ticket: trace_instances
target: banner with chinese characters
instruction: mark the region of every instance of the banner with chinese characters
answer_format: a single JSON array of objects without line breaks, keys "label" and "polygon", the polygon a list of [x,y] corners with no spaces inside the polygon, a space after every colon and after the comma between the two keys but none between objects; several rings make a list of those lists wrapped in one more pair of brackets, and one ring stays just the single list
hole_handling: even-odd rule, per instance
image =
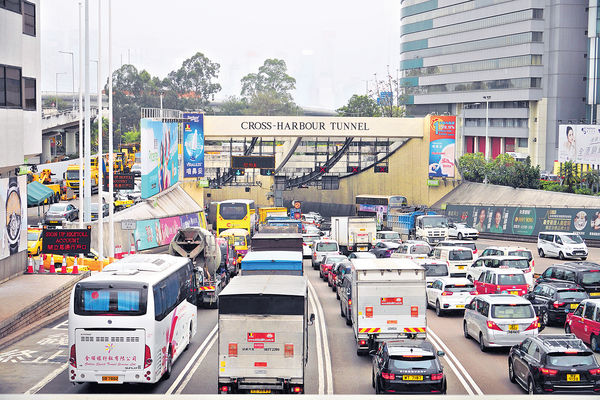
[{"label": "banner with chinese characters", "polygon": [[500,233],[528,236],[537,236],[538,232],[550,231],[573,232],[585,239],[600,239],[600,208],[594,209],[584,208],[562,208],[499,206],[480,206],[447,204],[446,214],[452,221],[465,223],[481,232]]},{"label": "banner with chinese characters", "polygon": [[204,137],[203,114],[187,113],[183,114],[184,119],[189,119],[189,122],[183,122],[183,158],[184,178],[195,178],[204,176]]},{"label": "banner with chinese characters", "polygon": [[178,138],[178,124],[173,122],[164,122],[147,119],[142,119],[140,123],[141,135],[141,198],[148,198],[168,188],[177,182],[179,177],[179,166],[177,146]]},{"label": "banner with chinese characters", "polygon": [[560,163],[569,161],[580,164],[600,164],[600,125],[575,125],[570,124],[566,125],[559,125],[559,135],[558,160]]},{"label": "banner with chinese characters", "polygon": [[429,166],[429,177],[455,177],[455,146],[456,116],[431,116],[430,121],[430,143]]}]

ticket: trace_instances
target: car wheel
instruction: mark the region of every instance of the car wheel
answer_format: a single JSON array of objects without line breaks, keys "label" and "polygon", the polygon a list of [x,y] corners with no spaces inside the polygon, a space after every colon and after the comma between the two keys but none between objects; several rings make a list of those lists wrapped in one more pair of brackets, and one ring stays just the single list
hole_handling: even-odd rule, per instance
[{"label": "car wheel", "polygon": [[590,344],[592,351],[596,352],[600,352],[600,347],[599,340],[597,335],[591,335]]},{"label": "car wheel", "polygon": [[347,326],[351,326],[352,324],[352,322],[349,315],[347,313],[346,315],[346,324]]},{"label": "car wheel", "polygon": [[542,248],[539,248],[538,251],[539,256],[542,258],[546,257],[545,256],[545,254]]},{"label": "car wheel", "polygon": [[480,349],[482,352],[486,352],[488,348],[487,347],[484,342],[483,336],[481,332],[479,335],[479,343]]},{"label": "car wheel", "polygon": [[539,392],[536,387],[534,382],[532,378],[530,377],[528,380],[528,386],[527,384],[528,389],[528,393],[529,395],[538,394]]},{"label": "car wheel", "polygon": [[542,315],[542,322],[544,326],[549,326],[549,317],[547,312],[543,312]]},{"label": "car wheel", "polygon": [[375,374],[373,369],[372,372],[372,387],[375,388]]},{"label": "car wheel", "polygon": [[457,235],[457,239],[460,240],[464,239],[463,238],[463,235],[460,231]]},{"label": "car wheel", "polygon": [[466,339],[470,339],[470,335],[469,335],[466,321],[463,321],[463,334]]},{"label": "car wheel", "polygon": [[571,329],[569,325],[567,324],[566,323],[564,330],[565,328],[565,333],[568,334],[572,333],[571,332]]},{"label": "car wheel", "polygon": [[565,257],[562,251],[560,252],[559,253],[559,258],[560,260],[564,260],[565,258]]},{"label": "car wheel", "polygon": [[436,301],[435,310],[437,316],[440,317],[443,315],[443,312],[440,306],[440,305],[439,301]]},{"label": "car wheel", "polygon": [[586,257],[581,257],[581,260],[584,261],[588,258]]},{"label": "car wheel", "polygon": [[508,364],[508,373],[510,382],[514,383],[516,382],[514,374],[513,365],[513,363],[511,359],[509,359]]},{"label": "car wheel", "polygon": [[341,302],[340,304],[340,313],[341,317],[345,317],[344,311]]},{"label": "car wheel", "polygon": [[379,384],[379,380],[377,378],[375,381],[375,393],[377,394],[381,394],[381,389]]}]

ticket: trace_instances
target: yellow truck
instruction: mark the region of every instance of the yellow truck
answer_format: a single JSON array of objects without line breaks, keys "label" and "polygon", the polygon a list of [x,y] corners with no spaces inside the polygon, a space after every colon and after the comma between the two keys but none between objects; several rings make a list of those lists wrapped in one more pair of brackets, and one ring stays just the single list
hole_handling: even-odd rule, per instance
[{"label": "yellow truck", "polygon": [[[68,166],[66,171],[64,175],[65,185],[69,189],[71,189],[78,193],[79,187],[79,164],[72,164]],[[97,158],[93,158],[91,161],[91,175],[92,189],[97,188],[98,184],[99,174],[98,169]]]},{"label": "yellow truck", "polygon": [[288,212],[287,208],[283,207],[261,207],[258,209],[259,217],[259,224],[265,224],[268,217],[274,217],[278,216],[283,217],[288,217]]},{"label": "yellow truck", "polygon": [[28,172],[28,183],[31,183],[33,181],[37,181],[43,184],[54,192],[53,197],[46,200],[45,204],[58,202],[61,198],[62,192],[61,184],[53,182],[51,177],[54,175],[50,169],[43,169],[39,174],[31,171]]}]

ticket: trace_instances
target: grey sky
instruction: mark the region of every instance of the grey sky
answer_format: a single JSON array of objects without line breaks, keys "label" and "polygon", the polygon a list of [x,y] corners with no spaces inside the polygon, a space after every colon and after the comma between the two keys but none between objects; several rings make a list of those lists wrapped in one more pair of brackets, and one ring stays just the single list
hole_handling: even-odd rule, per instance
[{"label": "grey sky", "polygon": [[[256,70],[268,58],[280,58],[286,61],[289,72],[297,81],[294,99],[300,106],[334,109],[345,104],[352,94],[365,92],[366,79],[373,89],[374,73],[380,79],[387,75],[387,65],[395,78],[399,57],[399,0],[307,0],[300,2],[277,0],[223,0],[219,1],[185,0],[113,0],[113,64],[115,68],[127,62],[129,53],[132,64],[162,78],[181,65],[182,61],[199,51],[221,66],[218,82],[223,86],[216,98],[221,99],[231,95],[239,95],[241,77]],[[57,51],[75,51],[75,74],[77,80],[78,21],[76,0],[41,0],[42,91],[54,91],[57,78],[59,92],[70,92],[72,85],[70,56]],[[90,0],[91,59],[97,59],[98,0]],[[104,60],[104,75],[107,76],[107,25],[104,17],[103,34]],[[103,12],[107,11],[108,1],[102,0]],[[91,88],[96,88],[96,80],[92,79]],[[92,62],[92,74],[96,65]],[[56,72],[68,72],[57,76]]]}]

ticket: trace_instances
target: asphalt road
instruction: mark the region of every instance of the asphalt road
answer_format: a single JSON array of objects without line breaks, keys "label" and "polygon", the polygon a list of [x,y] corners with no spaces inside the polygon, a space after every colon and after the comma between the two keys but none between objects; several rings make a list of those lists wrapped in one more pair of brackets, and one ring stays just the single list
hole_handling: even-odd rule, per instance
[{"label": "asphalt road", "polygon": [[[0,350],[0,392],[4,394],[19,393],[62,394],[110,393],[119,394],[215,394],[217,389],[216,319],[218,313],[214,310],[198,309],[198,332],[189,348],[175,364],[171,379],[152,385],[73,385],[68,382],[66,367],[68,355],[66,321],[50,325],[7,348]],[[309,327],[309,360],[306,370],[306,392],[310,394],[374,394],[371,384],[371,361],[369,356],[356,356],[354,334],[341,317],[335,294],[310,266],[309,262],[305,261],[305,273],[311,285],[309,300],[310,309],[316,316],[315,324]],[[474,340],[464,339],[462,332],[462,314],[437,317],[432,310],[428,310],[428,336],[437,348],[447,353],[442,359],[448,383],[448,394],[462,395],[471,394],[524,394],[518,386],[509,382],[507,375],[507,359],[508,349],[495,349],[483,354]],[[535,244],[523,243],[511,243],[480,239],[477,243],[480,250],[490,245],[518,245],[535,250]],[[539,273],[558,260],[542,259],[535,255],[535,271]],[[589,261],[600,260],[600,249],[590,249]],[[542,333],[563,333],[562,327],[549,327]]]}]

